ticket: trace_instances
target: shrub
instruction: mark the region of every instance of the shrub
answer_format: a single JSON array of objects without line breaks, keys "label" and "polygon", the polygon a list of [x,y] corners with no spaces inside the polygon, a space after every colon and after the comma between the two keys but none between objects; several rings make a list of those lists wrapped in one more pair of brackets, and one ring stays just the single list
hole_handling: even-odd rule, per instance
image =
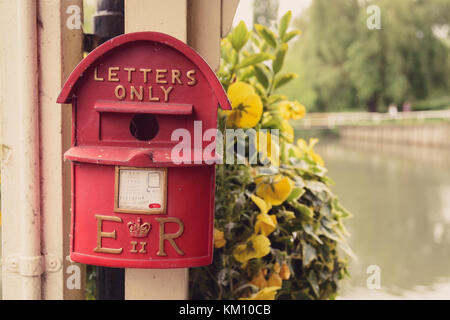
[{"label": "shrub", "polygon": [[[280,139],[271,152],[264,151],[257,146],[261,158],[269,160],[267,164],[250,165],[249,159],[243,164],[230,164],[218,165],[216,177],[215,230],[215,250],[212,266],[190,269],[190,294],[193,299],[330,299],[336,296],[339,282],[347,273],[347,259],[351,252],[346,243],[346,232],[341,220],[351,215],[341,206],[338,198],[328,189],[332,182],[326,175],[323,159],[314,150],[317,139],[294,141],[294,132],[288,121],[300,119],[305,116],[305,108],[298,101],[290,101],[284,96],[273,92],[296,77],[293,73],[281,73],[289,42],[301,33],[297,30],[288,31],[291,18],[291,11],[281,18],[277,32],[261,25],[255,25],[255,31],[248,31],[244,23],[240,23],[221,44],[221,65],[218,76],[229,96],[233,110],[219,113],[219,129],[234,128],[274,129],[280,130]],[[224,147],[234,149],[236,141]]]}]

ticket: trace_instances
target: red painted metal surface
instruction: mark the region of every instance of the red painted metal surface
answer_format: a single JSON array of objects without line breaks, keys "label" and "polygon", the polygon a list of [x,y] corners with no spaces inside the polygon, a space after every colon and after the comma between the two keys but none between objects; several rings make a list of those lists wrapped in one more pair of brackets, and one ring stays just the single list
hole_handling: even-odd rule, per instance
[{"label": "red painted metal surface", "polygon": [[[204,131],[217,128],[217,106],[227,109],[231,108],[225,92],[207,63],[192,49],[179,40],[164,34],[152,32],[139,32],[116,37],[96,49],[77,66],[68,79],[58,99],[58,103],[73,103],[72,146],[65,154],[65,158],[72,161],[72,206],[71,259],[78,262],[103,266],[133,268],[172,268],[201,266],[212,262],[213,244],[215,166],[210,162],[218,156],[203,154],[203,150],[212,141],[201,141]],[[148,168],[165,168],[166,180],[166,200],[165,213],[150,214],[116,207],[118,199],[118,170],[128,168],[139,171]],[[171,151],[180,141],[172,141],[172,132],[177,129],[186,129],[191,135],[190,163],[175,164]],[[132,128],[136,117],[149,114],[158,125],[151,138],[139,140]],[[160,202],[152,200],[145,205],[150,210],[163,210]],[[140,130],[154,124],[148,121]],[[200,136],[194,132],[194,128],[200,131]]]},{"label": "red painted metal surface", "polygon": [[132,113],[155,114],[178,115],[188,115],[192,114],[193,110],[193,106],[188,104],[181,104],[159,103],[146,103],[142,102],[136,103],[110,102],[100,102],[95,103],[94,109],[98,112],[123,113]]},{"label": "red painted metal surface", "polygon": [[[202,150],[191,150],[191,157],[189,163],[176,164],[171,158],[171,149],[167,148],[162,149],[146,148],[136,148],[118,147],[102,146],[101,148],[94,146],[78,146],[70,148],[65,154],[64,157],[72,161],[105,165],[116,165],[140,167],[161,167],[184,166],[193,166],[204,165],[204,162],[217,162],[219,158],[216,154],[214,158],[210,156],[206,157]],[[200,159],[203,157],[201,162],[195,163],[195,159]]]}]

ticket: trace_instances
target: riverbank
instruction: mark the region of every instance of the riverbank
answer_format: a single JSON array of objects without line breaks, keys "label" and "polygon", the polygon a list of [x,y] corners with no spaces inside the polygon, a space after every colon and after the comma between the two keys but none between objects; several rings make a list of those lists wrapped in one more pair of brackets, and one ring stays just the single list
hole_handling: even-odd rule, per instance
[{"label": "riverbank", "polygon": [[450,123],[446,122],[441,123],[419,124],[394,124],[372,125],[355,125],[343,126],[339,128],[339,137],[344,141],[348,140],[355,141],[365,141],[376,142],[384,144],[413,145],[432,147],[441,147],[450,148]]},{"label": "riverbank", "polygon": [[297,137],[307,138],[312,137],[327,138],[325,139],[336,138],[345,141],[367,142],[383,144],[400,145],[410,145],[431,147],[450,148],[450,111],[445,111],[422,112],[415,112],[401,113],[394,115],[374,113],[351,113],[315,114],[309,115],[306,119],[293,123]]}]

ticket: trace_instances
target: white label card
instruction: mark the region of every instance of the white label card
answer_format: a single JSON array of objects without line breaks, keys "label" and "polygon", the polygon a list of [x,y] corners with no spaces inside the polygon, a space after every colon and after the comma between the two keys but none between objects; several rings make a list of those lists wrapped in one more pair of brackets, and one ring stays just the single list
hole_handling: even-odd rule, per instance
[{"label": "white label card", "polygon": [[118,194],[118,208],[121,210],[129,210],[150,211],[164,208],[165,185],[164,180],[165,176],[165,172],[160,169],[119,169]]}]

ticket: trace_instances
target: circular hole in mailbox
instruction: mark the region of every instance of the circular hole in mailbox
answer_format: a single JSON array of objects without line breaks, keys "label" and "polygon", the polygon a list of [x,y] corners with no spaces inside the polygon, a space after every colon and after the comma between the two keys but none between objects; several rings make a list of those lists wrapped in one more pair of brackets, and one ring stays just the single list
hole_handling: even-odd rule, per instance
[{"label": "circular hole in mailbox", "polygon": [[144,114],[138,114],[133,117],[130,124],[130,132],[136,139],[144,141],[151,140],[157,135],[159,131],[159,127],[157,119],[154,115]]}]

